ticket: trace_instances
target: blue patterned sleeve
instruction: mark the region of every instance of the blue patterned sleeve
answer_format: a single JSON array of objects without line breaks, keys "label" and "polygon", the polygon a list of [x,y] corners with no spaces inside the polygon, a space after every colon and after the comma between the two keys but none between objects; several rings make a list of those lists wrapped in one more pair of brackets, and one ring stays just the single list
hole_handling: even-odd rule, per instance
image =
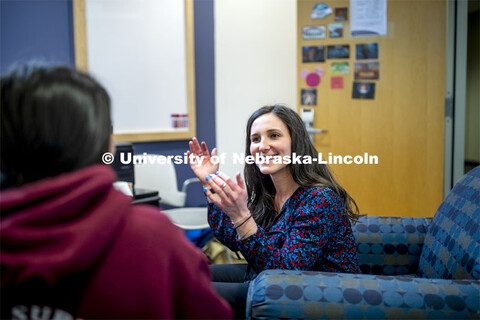
[{"label": "blue patterned sleeve", "polygon": [[213,203],[209,203],[208,210],[208,221],[211,228],[215,237],[223,244],[233,251],[239,251],[237,244],[237,233],[230,218],[219,208]]},{"label": "blue patterned sleeve", "polygon": [[285,224],[286,228],[277,230],[273,228],[267,232],[261,228],[253,235],[246,239],[237,242],[237,246],[250,265],[257,271],[273,269],[316,270],[350,272],[358,272],[358,265],[356,244],[349,221],[346,215],[343,204],[339,196],[329,188],[319,188],[306,189],[308,193],[300,196],[299,202],[292,208]]}]

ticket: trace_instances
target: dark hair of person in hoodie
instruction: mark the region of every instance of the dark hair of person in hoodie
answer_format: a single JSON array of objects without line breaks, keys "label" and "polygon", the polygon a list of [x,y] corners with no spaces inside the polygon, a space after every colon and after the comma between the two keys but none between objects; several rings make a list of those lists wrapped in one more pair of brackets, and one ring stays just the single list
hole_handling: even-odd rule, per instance
[{"label": "dark hair of person in hoodie", "polygon": [[1,138],[0,169],[6,183],[2,183],[2,187],[16,187],[42,179],[77,170],[101,162],[101,155],[109,150],[111,129],[110,106],[110,99],[105,89],[87,74],[65,67],[41,66],[37,64],[29,64],[18,67],[1,78],[0,134]]}]

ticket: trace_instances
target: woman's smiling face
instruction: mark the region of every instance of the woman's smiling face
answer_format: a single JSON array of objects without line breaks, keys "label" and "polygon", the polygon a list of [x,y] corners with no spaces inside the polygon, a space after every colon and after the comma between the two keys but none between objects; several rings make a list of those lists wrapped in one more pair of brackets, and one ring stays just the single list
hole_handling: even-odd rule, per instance
[{"label": "woman's smiling face", "polygon": [[285,170],[289,172],[288,165],[281,163],[273,163],[274,156],[283,158],[285,156],[291,157],[291,148],[292,140],[288,128],[281,119],[272,113],[268,113],[258,117],[253,123],[252,122],[250,140],[250,153],[255,157],[264,157],[270,161],[262,163],[257,163],[259,170],[264,174],[274,175]]}]

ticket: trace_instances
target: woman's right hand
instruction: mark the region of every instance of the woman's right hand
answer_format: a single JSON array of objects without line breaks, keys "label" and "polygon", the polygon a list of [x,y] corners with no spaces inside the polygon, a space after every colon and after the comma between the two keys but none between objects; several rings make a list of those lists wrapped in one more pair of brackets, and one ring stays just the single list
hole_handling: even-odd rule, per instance
[{"label": "woman's right hand", "polygon": [[[206,143],[202,140],[201,146],[196,136],[189,142],[189,146],[190,150],[187,153],[187,157],[192,170],[200,181],[205,185],[207,185],[205,178],[211,174],[215,174],[219,169],[219,163],[213,163],[211,159],[214,156],[216,156],[216,148],[212,149],[211,155],[209,152]],[[194,161],[189,157],[194,156]],[[201,162],[197,161],[201,159]]]}]

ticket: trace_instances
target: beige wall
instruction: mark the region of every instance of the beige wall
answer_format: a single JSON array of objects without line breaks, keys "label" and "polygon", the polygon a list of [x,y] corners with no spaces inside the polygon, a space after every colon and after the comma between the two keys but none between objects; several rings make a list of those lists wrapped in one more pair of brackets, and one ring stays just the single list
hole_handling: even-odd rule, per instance
[{"label": "beige wall", "polygon": [[[235,152],[244,152],[245,144],[245,126],[248,118],[253,111],[266,104],[285,103],[296,110],[296,0],[216,0],[215,5],[215,73],[216,107],[216,136],[218,153],[226,153],[230,156]],[[220,166],[220,170],[232,175],[237,171],[243,171],[243,166],[234,164],[227,158],[225,164]]]}]

